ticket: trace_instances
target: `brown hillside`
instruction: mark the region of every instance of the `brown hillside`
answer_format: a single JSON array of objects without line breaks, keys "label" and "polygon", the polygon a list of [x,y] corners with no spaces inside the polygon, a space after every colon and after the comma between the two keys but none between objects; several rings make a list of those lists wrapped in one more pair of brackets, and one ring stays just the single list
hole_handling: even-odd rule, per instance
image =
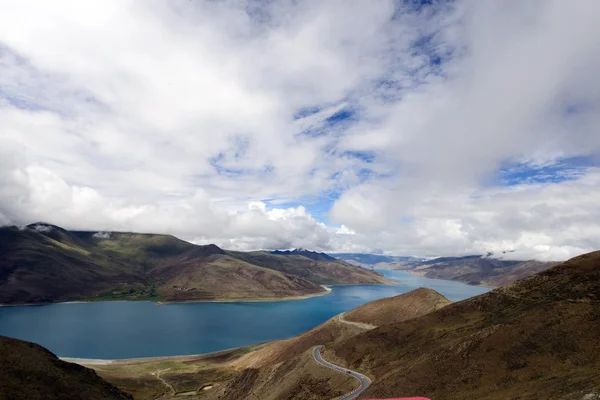
[{"label": "brown hillside", "polygon": [[0,335],[0,400],[124,400],[133,399],[130,395],[121,391],[101,378],[92,370],[79,365],[61,361],[53,354],[39,345],[6,337]]},{"label": "brown hillside", "polygon": [[489,257],[473,256],[463,257],[445,257],[424,261],[411,261],[413,260],[378,264],[378,268],[397,270],[405,270],[417,275],[432,278],[461,281],[469,284],[496,287],[504,286],[517,280],[531,276],[559,264],[559,262],[545,262],[532,260],[526,261],[506,260]]},{"label": "brown hillside", "polygon": [[321,284],[335,284],[378,283],[394,284],[398,282],[387,280],[381,273],[353,265],[341,260],[316,260],[300,255],[292,255],[272,254],[260,251],[256,252],[240,252],[230,251],[227,253],[234,257],[256,265],[293,275]]},{"label": "brown hillside", "polygon": [[339,322],[338,317],[335,317],[316,327],[300,335],[287,339],[270,342],[258,349],[243,356],[235,362],[235,366],[240,369],[247,368],[258,368],[263,366],[276,364],[300,355],[310,349],[315,345],[329,343],[364,332],[363,330],[357,327]]},{"label": "brown hillside", "polygon": [[140,300],[163,301],[252,300],[302,297],[327,293],[319,284],[364,283],[390,283],[379,273],[351,265],[322,254],[304,251],[307,256],[317,258],[316,260],[300,255],[280,255],[263,252],[227,252],[214,245],[198,246],[168,235],[110,232],[69,231],[50,224],[34,224],[24,228],[0,227],[0,304],[30,304],[74,300]]},{"label": "brown hillside", "polygon": [[370,324],[378,326],[405,321],[409,319],[424,315],[441,308],[451,303],[448,299],[434,290],[425,288],[419,288],[410,292],[389,298],[380,299],[366,304],[348,312],[344,313],[344,320]]},{"label": "brown hillside", "polygon": [[265,400],[298,399],[311,400],[334,399],[352,390],[356,385],[356,381],[349,376],[334,371],[326,367],[316,364],[313,359],[311,351],[307,351],[298,356],[291,358],[281,363],[260,368],[251,368],[245,369],[234,378],[226,384],[211,392],[205,394],[201,399],[240,400]]},{"label": "brown hillside", "polygon": [[423,396],[438,399],[580,399],[591,393],[600,394],[600,251],[581,256],[534,276],[470,299],[450,305],[422,317],[368,331],[328,346],[326,357],[374,377],[374,383],[365,393],[365,397]]},{"label": "brown hillside", "polygon": [[321,286],[301,278],[247,263],[229,256],[217,254],[203,259],[192,257],[179,261],[161,269],[161,277],[164,283],[158,286],[158,292],[170,301],[201,300],[262,299],[273,299],[297,296],[304,296],[313,294],[326,293]]},{"label": "brown hillside", "polygon": [[[365,331],[364,329],[353,325],[341,322],[337,315],[324,323],[300,335],[287,339],[270,342],[258,349],[240,358],[235,364],[239,368],[260,367],[266,365],[270,365],[282,362],[299,355],[317,345],[328,344],[356,335]],[[445,297],[433,290],[420,288],[405,294],[388,299],[377,300],[357,308],[344,314],[344,319],[348,321],[354,321],[354,318],[348,318],[357,312],[361,319],[356,321],[375,325],[388,323],[387,317],[394,321],[402,321],[424,315],[430,311],[441,307],[450,302]]]}]

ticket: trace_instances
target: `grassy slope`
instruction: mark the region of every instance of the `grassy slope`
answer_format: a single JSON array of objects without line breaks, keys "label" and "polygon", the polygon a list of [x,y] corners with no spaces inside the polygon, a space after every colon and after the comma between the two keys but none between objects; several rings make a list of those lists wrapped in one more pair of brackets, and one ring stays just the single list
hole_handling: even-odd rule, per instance
[{"label": "grassy slope", "polygon": [[139,268],[101,253],[93,253],[88,247],[66,232],[61,231],[53,232],[52,237],[29,229],[21,231],[15,228],[0,228],[0,303],[45,302],[60,300],[68,300],[102,292],[115,285],[132,283],[138,280]]},{"label": "grassy slope", "polygon": [[22,230],[11,227],[0,229],[0,304],[42,303],[71,300],[111,300],[115,299],[167,301],[181,301],[290,298],[325,293],[318,283],[376,283],[385,281],[379,274],[341,262],[317,261],[301,256],[281,256],[260,252],[250,253],[226,252],[214,245],[197,246],[168,235],[160,235],[112,232],[108,239],[94,237],[94,232],[72,232],[56,227],[41,233],[32,227]]},{"label": "grassy slope", "polygon": [[69,400],[73,399],[102,400],[126,400],[132,397],[97,376],[95,372],[79,365],[65,362],[60,360],[53,354],[39,345],[10,338],[0,336],[0,400]]},{"label": "grassy slope", "polygon": [[438,399],[496,399],[581,398],[586,394],[600,392],[600,330],[600,251],[578,257],[542,273],[477,297],[453,304],[425,316],[398,324],[388,325],[353,337],[328,347],[326,356],[340,363],[375,377],[375,382],[366,393],[366,397],[384,397],[420,395]]},{"label": "grassy slope", "polygon": [[[230,379],[236,374],[229,362],[243,354],[247,349],[227,351],[201,356],[188,356],[149,358],[145,359],[121,360],[105,365],[87,365],[93,369],[103,378],[127,392],[132,394],[137,399],[180,397],[173,396],[171,391],[157,375],[169,384],[174,390],[176,394],[196,391],[208,387],[213,388],[218,387],[221,383]],[[184,397],[191,400],[197,397]]]}]

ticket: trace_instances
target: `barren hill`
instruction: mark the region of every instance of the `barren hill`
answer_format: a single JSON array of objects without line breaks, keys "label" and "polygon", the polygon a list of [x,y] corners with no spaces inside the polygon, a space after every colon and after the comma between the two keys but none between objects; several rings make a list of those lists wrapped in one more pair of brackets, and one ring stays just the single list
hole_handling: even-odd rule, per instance
[{"label": "barren hill", "polygon": [[[364,332],[364,328],[342,321],[336,316],[317,327],[305,333],[289,339],[270,342],[239,358],[232,363],[240,372],[238,376],[213,393],[205,395],[212,399],[235,399],[239,398],[256,399],[277,399],[281,398],[310,399],[332,398],[351,391],[357,385],[354,380],[315,364],[312,359],[311,350],[315,345],[323,344],[330,345],[348,339]],[[366,324],[384,324],[408,320],[419,316],[450,303],[445,297],[430,289],[417,289],[408,293],[388,299],[373,302],[346,313],[346,316],[357,314]]]},{"label": "barren hill", "polygon": [[315,260],[299,255],[275,255],[264,252],[245,253],[225,251],[214,245],[198,246],[168,235],[143,234],[115,232],[93,232],[69,231],[53,225],[38,223],[24,228],[10,227],[0,228],[0,304],[45,303],[72,300],[113,300],[194,301],[295,298],[327,293],[319,284],[328,283],[390,283],[378,273],[337,260]]},{"label": "barren hill", "polygon": [[426,288],[419,288],[410,292],[396,296],[373,301],[343,314],[345,320],[358,322],[380,326],[403,321],[423,315],[441,308],[451,303],[448,299],[434,290]]},{"label": "barren hill", "polygon": [[476,297],[450,305],[419,318],[384,326],[346,339],[328,346],[327,356],[340,363],[374,377],[374,384],[364,393],[368,397],[384,397],[419,395],[437,399],[580,399],[591,393],[600,393],[600,251],[581,256],[536,275]]}]

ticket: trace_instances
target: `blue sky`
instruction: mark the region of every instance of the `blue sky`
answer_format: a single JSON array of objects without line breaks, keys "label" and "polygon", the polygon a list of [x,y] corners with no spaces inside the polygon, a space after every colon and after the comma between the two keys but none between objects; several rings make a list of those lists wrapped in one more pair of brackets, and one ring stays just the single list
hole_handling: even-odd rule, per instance
[{"label": "blue sky", "polygon": [[0,4],[0,224],[24,224],[42,220],[70,228],[171,233],[186,240],[243,250],[301,247],[323,251],[362,252],[377,251],[399,255],[457,255],[509,251],[513,258],[564,259],[593,249],[600,240],[599,158],[600,90],[599,4],[593,0],[581,0],[575,8],[564,2],[382,1],[375,8],[370,1],[238,2],[233,1],[75,2],[36,2],[35,13],[19,1]]},{"label": "blue sky", "polygon": [[587,174],[589,168],[599,167],[592,157],[578,156],[579,157],[559,158],[550,163],[540,165],[531,162],[527,163],[512,163],[500,169],[497,175],[498,184],[508,186],[535,184],[547,184],[558,183],[570,180],[576,180]]}]

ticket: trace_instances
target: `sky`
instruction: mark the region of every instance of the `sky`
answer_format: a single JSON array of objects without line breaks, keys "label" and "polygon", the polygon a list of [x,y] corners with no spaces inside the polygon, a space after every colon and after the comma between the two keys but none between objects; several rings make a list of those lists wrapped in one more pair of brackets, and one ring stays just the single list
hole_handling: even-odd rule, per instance
[{"label": "sky", "polygon": [[397,255],[440,256],[492,253],[515,259],[563,260],[600,247],[600,2],[596,0],[417,1],[367,0],[223,0],[118,0],[64,1],[7,0],[0,2],[0,225],[21,225],[42,221],[71,229],[167,233],[198,244],[212,243],[236,250],[304,248],[330,252],[372,252]]}]

